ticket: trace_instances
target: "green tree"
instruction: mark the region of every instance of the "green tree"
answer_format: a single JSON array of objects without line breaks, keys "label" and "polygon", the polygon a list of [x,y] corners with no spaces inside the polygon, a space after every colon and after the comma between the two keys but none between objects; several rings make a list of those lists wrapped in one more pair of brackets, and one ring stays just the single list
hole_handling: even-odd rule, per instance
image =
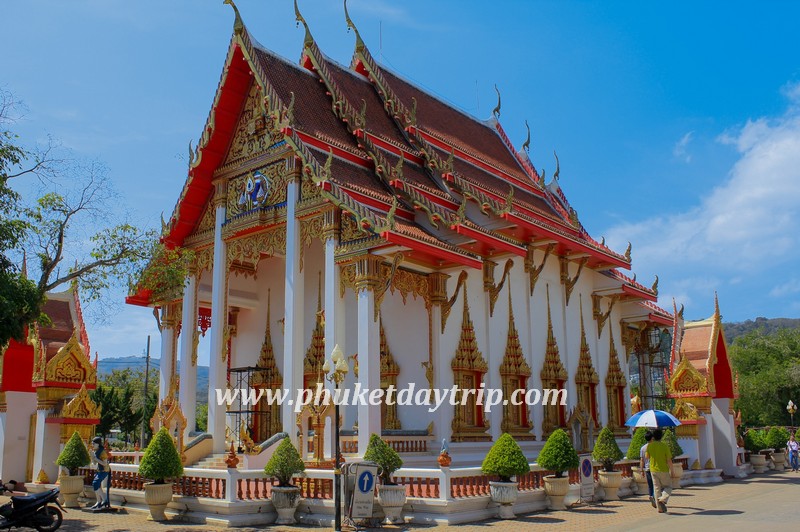
[{"label": "green tree", "polygon": [[118,421],[120,429],[124,436],[125,442],[128,443],[133,439],[140,428],[143,413],[141,409],[134,408],[134,390],[129,384],[123,388],[122,392],[119,396],[119,404]]},{"label": "green tree", "polygon": [[503,433],[499,439],[493,444],[486,456],[482,464],[482,473],[490,475],[498,475],[500,482],[511,482],[511,477],[525,474],[530,471],[529,463],[521,449],[517,443],[511,435],[507,433]]},{"label": "green tree", "polygon": [[196,414],[196,431],[203,432],[207,431],[208,413],[208,406],[207,402],[202,404],[198,404]]},{"label": "green tree", "polygon": [[65,468],[68,470],[69,475],[73,476],[77,475],[79,468],[88,466],[91,459],[88,451],[78,432],[76,430],[70,438],[56,460],[56,464]]},{"label": "green tree", "polygon": [[537,459],[537,464],[542,468],[553,471],[557,478],[561,478],[564,471],[571,469],[577,468],[579,464],[579,458],[566,432],[562,429],[555,429],[549,436]]},{"label": "green tree", "polygon": [[89,393],[92,399],[101,409],[100,420],[96,429],[97,433],[105,439],[111,432],[111,430],[119,425],[120,400],[114,389],[98,384],[95,390]]},{"label": "green tree", "polygon": [[[140,229],[128,221],[120,199],[113,191],[104,165],[96,161],[80,161],[51,142],[44,148],[26,149],[11,129],[14,122],[13,113],[17,103],[8,91],[0,91],[0,319],[0,346],[12,338],[21,339],[28,324],[37,319],[46,321],[42,314],[46,293],[75,282],[87,302],[95,301],[104,315],[110,298],[100,299],[112,286],[138,279],[137,289],[148,291],[156,297],[173,297],[183,285],[187,266],[194,258],[190,251],[168,248],[160,244],[157,231]],[[11,187],[12,182],[33,175],[39,178],[43,194],[30,203]],[[8,253],[20,254],[20,248],[30,251],[32,276],[29,281]]]},{"label": "green tree", "polygon": [[606,426],[601,431],[595,444],[592,455],[593,459],[601,463],[606,471],[610,472],[614,470],[614,465],[617,461],[621,460],[624,456],[617,443],[613,433],[610,428]]},{"label": "green tree", "polygon": [[741,410],[743,422],[747,426],[790,425],[791,419],[786,409],[786,405],[790,399],[795,400],[800,396],[800,329],[784,329],[768,334],[758,330],[736,339],[729,349],[733,369],[739,373],[739,398],[734,406]]},{"label": "green tree", "polygon": [[268,462],[265,467],[265,475],[278,479],[280,487],[292,486],[291,482],[294,474],[299,473],[305,470],[305,465],[300,456],[297,450],[291,442],[289,438],[285,438],[281,442]]},{"label": "green tree", "polygon": [[403,462],[398,453],[379,436],[376,434],[371,434],[364,456],[364,460],[375,462],[381,469],[380,477],[384,485],[393,485],[392,476],[394,472],[402,466]]},{"label": "green tree", "polygon": [[627,451],[626,458],[629,460],[639,460],[641,447],[646,444],[645,434],[648,429],[644,427],[640,427],[635,430]]},{"label": "green tree", "polygon": [[139,468],[139,472],[142,477],[153,480],[155,484],[163,484],[166,479],[181,477],[184,469],[180,457],[173,440],[166,428],[162,427],[147,447],[141,460]]}]

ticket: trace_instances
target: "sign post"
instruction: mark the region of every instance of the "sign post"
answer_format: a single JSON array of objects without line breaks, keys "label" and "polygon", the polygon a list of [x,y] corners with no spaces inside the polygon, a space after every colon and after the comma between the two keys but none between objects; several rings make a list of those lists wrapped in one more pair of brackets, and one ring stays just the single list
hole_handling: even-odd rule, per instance
[{"label": "sign post", "polygon": [[590,502],[594,500],[594,473],[591,455],[581,455],[580,460],[580,496],[582,501],[586,502]]},{"label": "sign post", "polygon": [[373,511],[374,492],[377,474],[377,465],[366,463],[356,463],[354,469],[354,485],[350,515],[350,519],[368,519],[372,517]]}]

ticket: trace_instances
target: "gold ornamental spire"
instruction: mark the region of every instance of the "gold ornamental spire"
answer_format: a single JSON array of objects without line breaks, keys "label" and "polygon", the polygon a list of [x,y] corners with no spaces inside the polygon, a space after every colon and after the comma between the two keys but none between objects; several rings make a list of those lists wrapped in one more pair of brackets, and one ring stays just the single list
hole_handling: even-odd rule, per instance
[{"label": "gold ornamental spire", "polygon": [[596,384],[600,381],[598,375],[593,367],[591,355],[586,337],[584,323],[582,308],[582,296],[580,302],[580,308],[581,344],[578,369],[576,375],[576,383],[587,383]]},{"label": "gold ornamental spire", "polygon": [[568,375],[561,361],[558,346],[554,335],[550,307],[549,284],[547,286],[547,317],[548,321],[547,332],[547,344],[544,365],[541,374],[542,383],[554,383],[557,381],[567,381]]}]

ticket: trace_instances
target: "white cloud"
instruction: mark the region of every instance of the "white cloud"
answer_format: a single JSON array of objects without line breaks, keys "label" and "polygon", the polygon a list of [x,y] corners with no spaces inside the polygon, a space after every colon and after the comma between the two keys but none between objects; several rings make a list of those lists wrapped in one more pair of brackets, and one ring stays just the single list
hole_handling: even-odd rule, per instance
[{"label": "white cloud", "polygon": [[[718,141],[732,146],[739,152],[739,158],[719,185],[707,192],[699,204],[687,207],[684,211],[657,215],[639,222],[624,222],[607,231],[608,241],[615,248],[624,249],[628,240],[632,242],[634,267],[642,276],[652,272],[662,274],[664,292],[685,292],[678,287],[683,276],[703,277],[722,276],[729,280],[746,278],[752,285],[765,270],[785,264],[796,264],[800,256],[800,149],[800,104],[800,85],[792,85],[782,90],[789,100],[786,112],[778,117],[763,117],[751,120],[736,130],[729,130],[719,136]],[[676,144],[676,149],[689,143],[692,133],[688,133]],[[687,288],[687,294],[697,289],[707,293],[710,287],[701,285]],[[686,197],[702,195],[694,191]]]},{"label": "white cloud", "polygon": [[673,148],[673,156],[678,159],[682,160],[683,162],[690,163],[692,159],[692,155],[688,153],[687,149],[693,137],[693,130],[685,134],[675,145]]},{"label": "white cloud", "polygon": [[770,296],[775,297],[782,297],[794,294],[800,293],[800,279],[793,278],[783,283],[776,286],[770,291]]}]

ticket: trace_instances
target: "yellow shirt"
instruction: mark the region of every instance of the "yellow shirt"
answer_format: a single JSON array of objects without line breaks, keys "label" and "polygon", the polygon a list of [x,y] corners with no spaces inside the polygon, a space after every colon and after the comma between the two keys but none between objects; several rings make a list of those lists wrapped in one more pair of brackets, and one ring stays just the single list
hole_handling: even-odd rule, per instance
[{"label": "yellow shirt", "polygon": [[650,459],[650,472],[669,472],[669,462],[672,458],[669,447],[661,441],[651,441],[648,445],[646,454]]}]

